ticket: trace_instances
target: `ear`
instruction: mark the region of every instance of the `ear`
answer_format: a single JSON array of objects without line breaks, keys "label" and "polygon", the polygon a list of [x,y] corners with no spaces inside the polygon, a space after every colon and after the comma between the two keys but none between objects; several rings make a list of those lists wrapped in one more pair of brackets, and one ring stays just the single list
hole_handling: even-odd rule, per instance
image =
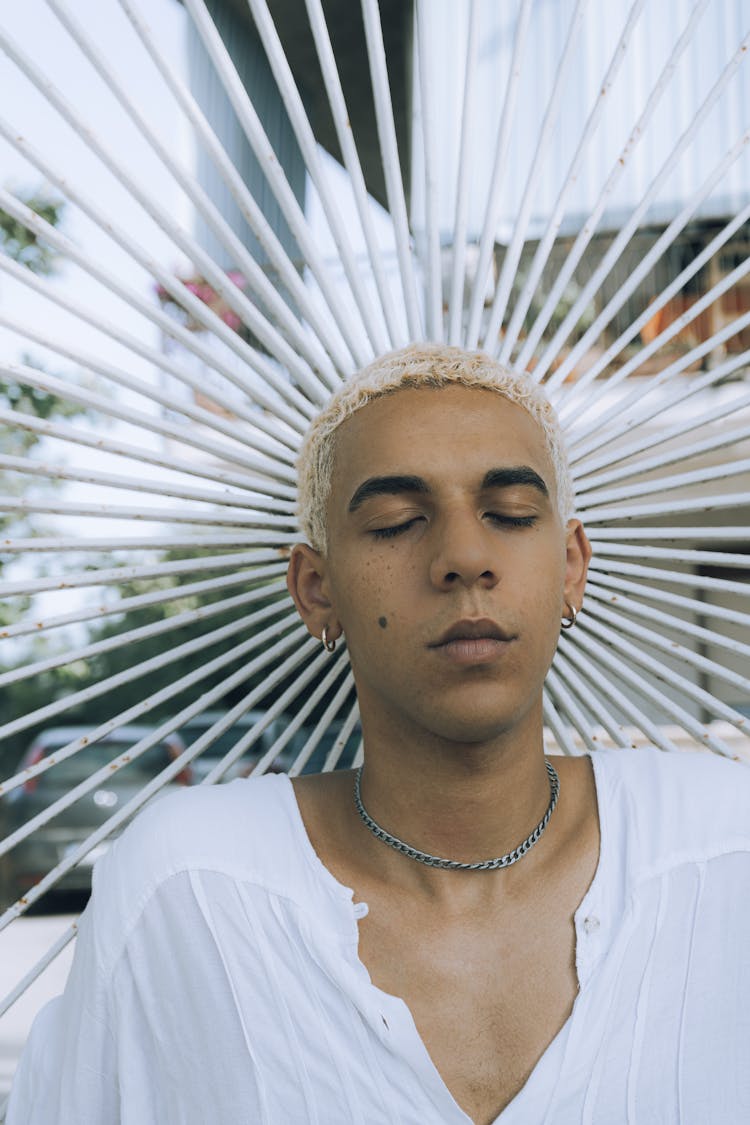
[{"label": "ear", "polygon": [[328,586],[326,574],[326,563],[324,557],[307,544],[296,544],[292,550],[287,573],[287,587],[301,617],[311,635],[321,638],[323,628],[327,627],[329,639],[336,641],[343,631],[328,594]]},{"label": "ear", "polygon": [[[577,519],[572,519],[567,522],[566,535],[566,565],[564,595],[564,601],[579,611],[582,605],[589,564],[592,554],[592,549],[581,521]],[[565,616],[565,606],[562,606],[562,615]]]}]

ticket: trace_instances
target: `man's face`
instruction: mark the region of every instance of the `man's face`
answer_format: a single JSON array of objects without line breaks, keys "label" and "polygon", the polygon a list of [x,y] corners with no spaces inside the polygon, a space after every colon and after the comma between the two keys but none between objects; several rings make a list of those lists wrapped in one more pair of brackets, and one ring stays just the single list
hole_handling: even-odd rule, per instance
[{"label": "man's face", "polygon": [[441,389],[405,389],[373,401],[339,427],[328,516],[329,546],[321,586],[346,637],[363,715],[422,728],[450,740],[478,743],[508,730],[540,707],[542,684],[557,642],[566,593],[579,551],[570,549],[571,536],[579,545],[583,535],[577,521],[566,531],[557,515],[554,476],[541,429],[525,410],[491,391],[458,386]]}]

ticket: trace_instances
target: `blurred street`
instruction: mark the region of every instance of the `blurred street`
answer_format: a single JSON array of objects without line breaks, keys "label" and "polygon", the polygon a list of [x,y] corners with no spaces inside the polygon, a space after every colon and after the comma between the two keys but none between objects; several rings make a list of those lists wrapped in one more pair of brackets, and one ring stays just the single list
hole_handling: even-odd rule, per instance
[{"label": "blurred street", "polygon": [[[75,946],[73,940],[0,1021],[0,1102],[9,1090],[20,1052],[27,1037],[35,1014],[45,1002],[63,990]],[[0,934],[0,996],[4,997],[76,918],[76,914],[48,914],[21,918]]]}]

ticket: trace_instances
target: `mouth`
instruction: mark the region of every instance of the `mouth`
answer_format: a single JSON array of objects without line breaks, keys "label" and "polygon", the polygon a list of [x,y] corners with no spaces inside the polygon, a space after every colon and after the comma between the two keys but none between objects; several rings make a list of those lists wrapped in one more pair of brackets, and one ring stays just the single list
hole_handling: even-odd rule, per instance
[{"label": "mouth", "polygon": [[503,628],[490,619],[464,619],[456,623],[446,630],[438,640],[432,643],[428,647],[444,655],[453,661],[462,664],[484,663],[493,661],[506,652],[515,635]]}]

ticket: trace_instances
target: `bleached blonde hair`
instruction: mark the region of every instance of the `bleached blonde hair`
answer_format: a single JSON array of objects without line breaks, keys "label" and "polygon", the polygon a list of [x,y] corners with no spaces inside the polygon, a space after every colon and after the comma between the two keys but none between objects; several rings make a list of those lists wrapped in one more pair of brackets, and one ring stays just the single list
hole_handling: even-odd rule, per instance
[{"label": "bleached blonde hair", "polygon": [[326,512],[334,464],[337,430],[344,421],[373,400],[402,389],[425,388],[439,389],[455,384],[493,391],[523,408],[541,427],[554,471],[558,511],[564,523],[573,512],[574,493],[561,429],[556,413],[539,386],[525,373],[511,370],[486,354],[451,346],[421,343],[414,344],[380,357],[345,382],[325,407],[312,421],[304,437],[298,460],[298,515],[301,527],[310,545],[323,554],[328,549]]}]

